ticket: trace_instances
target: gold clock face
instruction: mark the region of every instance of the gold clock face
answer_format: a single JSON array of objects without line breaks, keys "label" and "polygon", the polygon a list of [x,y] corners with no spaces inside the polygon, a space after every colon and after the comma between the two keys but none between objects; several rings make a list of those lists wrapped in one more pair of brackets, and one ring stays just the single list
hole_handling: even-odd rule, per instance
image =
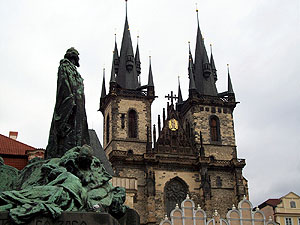
[{"label": "gold clock face", "polygon": [[179,130],[178,129],[178,121],[177,120],[173,118],[174,119],[170,119],[168,123],[169,125],[169,129],[173,131]]}]

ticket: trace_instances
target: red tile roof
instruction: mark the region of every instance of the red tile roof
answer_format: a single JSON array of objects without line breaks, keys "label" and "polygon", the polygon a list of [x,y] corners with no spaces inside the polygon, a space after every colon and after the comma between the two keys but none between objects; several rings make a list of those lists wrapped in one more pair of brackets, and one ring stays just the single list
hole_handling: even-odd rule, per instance
[{"label": "red tile roof", "polygon": [[274,207],[278,205],[281,201],[281,199],[268,199],[265,203]]},{"label": "red tile roof", "polygon": [[268,200],[264,202],[258,206],[261,210],[263,208],[267,205],[271,205],[269,206],[276,207],[281,201],[281,199],[268,199]]},{"label": "red tile roof", "polygon": [[13,139],[0,134],[0,154],[19,155],[26,155],[26,151],[29,150],[33,150],[37,149],[33,147]]}]

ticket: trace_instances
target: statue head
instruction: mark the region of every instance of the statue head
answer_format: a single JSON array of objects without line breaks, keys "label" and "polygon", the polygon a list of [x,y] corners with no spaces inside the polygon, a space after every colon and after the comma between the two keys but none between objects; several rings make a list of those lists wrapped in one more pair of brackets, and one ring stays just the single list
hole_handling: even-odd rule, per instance
[{"label": "statue head", "polygon": [[80,66],[79,63],[79,52],[73,47],[72,47],[67,50],[65,56],[64,54],[64,58],[65,58],[72,62],[75,66],[79,67]]}]

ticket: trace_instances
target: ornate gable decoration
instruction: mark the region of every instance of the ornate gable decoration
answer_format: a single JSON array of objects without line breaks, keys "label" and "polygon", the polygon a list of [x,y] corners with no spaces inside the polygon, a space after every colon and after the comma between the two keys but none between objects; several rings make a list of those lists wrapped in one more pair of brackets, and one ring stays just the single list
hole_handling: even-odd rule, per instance
[{"label": "ornate gable decoration", "polygon": [[251,202],[244,198],[242,201],[240,201],[237,208],[233,205],[232,209],[227,212],[226,219],[221,218],[219,213],[215,210],[211,219],[208,219],[206,213],[200,206],[196,207],[192,199],[191,200],[187,194],[187,198],[181,203],[181,207],[178,205],[172,210],[170,216],[170,221],[167,216],[161,221],[160,225],[181,225],[185,224],[204,225],[214,225],[218,224],[223,225],[238,225],[242,224],[263,225],[277,225],[271,218],[266,218],[263,212],[259,210],[253,210]]},{"label": "ornate gable decoration", "polygon": [[159,136],[155,145],[155,152],[159,153],[176,154],[189,155],[193,155],[197,154],[197,153],[187,135],[187,133],[184,129],[178,112],[175,110],[173,105],[171,105],[167,107],[167,118],[163,125],[163,129],[159,132]]}]

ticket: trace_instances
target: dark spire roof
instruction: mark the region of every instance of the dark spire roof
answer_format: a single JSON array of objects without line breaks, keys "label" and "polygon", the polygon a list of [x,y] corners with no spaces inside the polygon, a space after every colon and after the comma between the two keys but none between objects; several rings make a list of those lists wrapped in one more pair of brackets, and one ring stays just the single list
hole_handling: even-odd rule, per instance
[{"label": "dark spire roof", "polygon": [[193,71],[192,68],[193,64],[192,66],[192,61],[193,60],[189,59],[189,80],[190,78],[189,85],[189,90],[196,90],[195,82],[194,77]]},{"label": "dark spire roof", "polygon": [[178,79],[178,104],[184,103],[183,102],[182,94],[181,90],[179,76]]},{"label": "dark spire roof", "polygon": [[217,92],[214,80],[211,75],[211,65],[210,65],[206,49],[204,43],[203,37],[200,29],[198,13],[198,9],[196,10],[197,14],[197,20],[198,24],[196,41],[195,58],[194,68],[195,82],[196,88],[199,94],[206,95],[216,96]]},{"label": "dark spire roof", "polygon": [[116,33],[115,36],[115,45],[113,53],[113,60],[119,60],[119,56],[118,51],[116,39]]},{"label": "dark spire roof", "polygon": [[112,65],[111,72],[110,83],[115,82],[116,82],[115,77],[118,71],[119,63],[119,58],[117,45],[116,38],[116,33],[115,36],[115,45],[113,53]]},{"label": "dark spire roof", "polygon": [[119,67],[116,79],[118,84],[123,88],[128,89],[136,89],[138,86],[138,76],[135,63],[133,50],[131,37],[128,23],[127,14],[127,0],[126,3],[126,13],[124,29],[121,47],[119,61]]},{"label": "dark spire roof", "polygon": [[214,60],[212,50],[212,45],[210,44],[211,53],[210,62],[213,76],[215,81],[217,81],[217,70],[216,69]]},{"label": "dark spire roof", "polygon": [[116,82],[115,77],[115,70],[114,63],[112,63],[112,68],[111,72],[110,83],[112,83]]},{"label": "dark spire roof", "polygon": [[228,72],[228,93],[230,94],[234,94],[233,88],[230,76],[229,68],[229,64],[227,64]]},{"label": "dark spire roof", "polygon": [[149,88],[150,87],[154,87],[153,77],[152,73],[151,60],[151,56],[149,56],[149,68],[148,83]]},{"label": "dark spire roof", "polygon": [[105,78],[105,68],[103,68],[103,80],[102,85],[101,98],[104,98],[106,95]]},{"label": "dark spire roof", "polygon": [[190,46],[190,42],[188,42],[189,48],[189,55],[188,68],[188,72],[190,76],[190,70],[191,68],[193,73],[194,71],[194,66],[193,59]]},{"label": "dark spire roof", "polygon": [[138,45],[139,36],[137,36],[137,44],[135,57],[135,61],[137,72],[139,75],[141,72],[141,66],[140,66],[141,64],[139,50],[139,43]]}]

